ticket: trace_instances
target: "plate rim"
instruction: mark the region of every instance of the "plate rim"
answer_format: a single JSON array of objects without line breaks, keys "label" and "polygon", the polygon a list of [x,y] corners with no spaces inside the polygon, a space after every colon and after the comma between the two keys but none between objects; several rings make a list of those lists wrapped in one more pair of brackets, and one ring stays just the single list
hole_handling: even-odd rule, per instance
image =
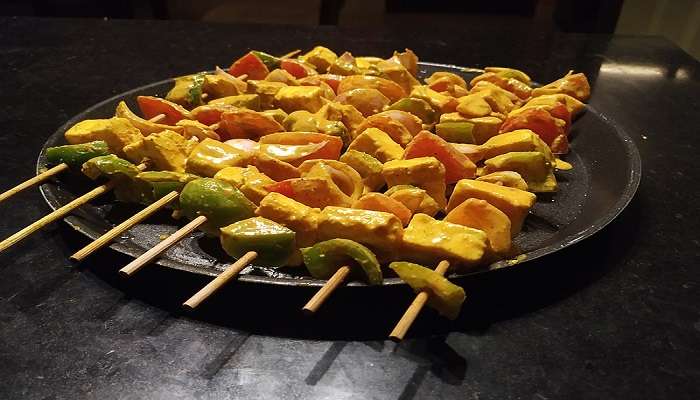
[{"label": "plate rim", "polygon": [[[596,234],[617,218],[633,199],[641,182],[642,172],[642,164],[639,150],[629,134],[613,120],[606,118],[606,122],[615,130],[628,157],[630,168],[628,180],[621,195],[614,204],[602,215],[585,228],[569,234],[557,243],[523,253],[519,257],[525,257],[516,263],[511,262],[511,259],[500,260],[485,267],[461,273],[452,273],[450,280],[468,277],[527,263],[571,246]],[[60,132],[64,132],[71,126],[78,122],[81,116],[114,101],[127,98],[131,93],[172,82],[175,78],[168,78],[139,86],[117,94],[92,105],[70,118],[49,136],[41,149],[36,161],[36,172],[40,173],[45,166],[42,161],[49,139]],[[243,282],[274,285],[305,287],[320,287],[327,281],[313,278],[292,278],[263,276],[248,274],[240,274],[238,280]],[[223,271],[206,270],[173,260],[160,258],[152,263],[163,267],[208,276],[216,276]],[[83,228],[77,216],[69,215],[62,219],[75,230],[92,240],[100,237]],[[449,64],[420,61],[418,65],[470,72],[484,71],[483,69],[466,67]],[[134,258],[140,256],[145,251],[137,251],[119,242],[113,242],[109,244],[110,249]],[[40,184],[39,189],[44,200],[53,211],[62,206],[49,192],[47,184]],[[399,277],[384,278],[383,285],[406,285]],[[345,285],[355,287],[371,287],[363,282],[353,281]],[[586,110],[601,115],[592,105],[586,103]]]}]

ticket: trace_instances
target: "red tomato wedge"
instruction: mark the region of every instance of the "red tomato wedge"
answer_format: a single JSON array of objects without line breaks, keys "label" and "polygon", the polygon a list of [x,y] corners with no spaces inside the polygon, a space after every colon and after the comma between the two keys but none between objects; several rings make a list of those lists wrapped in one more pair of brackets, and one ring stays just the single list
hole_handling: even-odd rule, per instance
[{"label": "red tomato wedge", "polygon": [[304,65],[297,60],[287,59],[282,59],[280,63],[280,68],[286,71],[296,78],[300,79],[310,75],[310,68]]},{"label": "red tomato wedge", "polygon": [[137,102],[142,114],[145,119],[150,119],[160,114],[164,114],[166,118],[162,122],[163,124],[174,125],[179,121],[183,119],[190,119],[192,118],[189,111],[177,104],[161,98],[150,96],[137,96]]},{"label": "red tomato wedge", "polygon": [[476,172],[476,165],[465,155],[460,152],[452,145],[440,137],[428,131],[420,131],[411,141],[406,147],[402,158],[407,159],[422,157],[436,157],[444,166],[446,171],[445,178],[447,184],[454,183],[462,179],[474,177]]},{"label": "red tomato wedge", "polygon": [[228,73],[233,76],[236,77],[246,74],[250,80],[263,80],[270,72],[264,63],[256,56],[250,52],[245,55],[234,62],[229,68]]},{"label": "red tomato wedge", "polygon": [[276,192],[281,194],[289,198],[294,198],[294,191],[292,186],[292,182],[289,180],[284,180],[286,181],[277,182],[273,184],[267,185],[264,187],[270,192]]}]

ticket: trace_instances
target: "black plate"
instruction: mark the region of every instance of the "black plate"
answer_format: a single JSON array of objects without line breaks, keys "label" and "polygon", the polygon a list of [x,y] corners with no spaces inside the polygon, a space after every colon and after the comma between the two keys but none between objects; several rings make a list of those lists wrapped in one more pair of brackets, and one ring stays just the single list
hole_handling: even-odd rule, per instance
[{"label": "black plate", "polygon": [[[573,125],[571,152],[563,158],[574,165],[574,170],[557,172],[560,189],[555,195],[538,195],[538,201],[527,218],[522,231],[513,242],[524,256],[518,265],[554,252],[571,245],[597,232],[616,217],[629,203],[638,187],[641,175],[641,160],[633,141],[616,124],[589,106]],[[202,233],[194,233],[164,253],[157,263],[163,266],[213,276],[221,272],[231,260],[221,250],[217,240],[203,237]],[[63,133],[80,120],[112,117],[118,101],[125,100],[132,109],[137,109],[135,100],[138,95],[153,95],[164,96],[172,85],[172,80],[168,79],[131,90],[113,97],[91,107],[71,119],[49,137],[40,154],[37,164],[37,171],[46,168],[45,151],[47,147],[65,144]],[[85,206],[64,219],[67,223],[90,238],[95,239],[119,222],[136,212],[139,208],[114,202],[110,195]],[[135,227],[110,246],[113,250],[135,257],[140,255],[178,227],[164,212]],[[55,210],[96,185],[77,173],[66,173],[56,182],[44,183],[39,189],[49,205]],[[269,284],[319,286],[326,282],[303,275],[300,270],[288,269],[275,270],[253,266],[245,269],[240,279],[244,281]],[[421,77],[426,77],[438,70],[458,73],[468,80],[480,71],[456,66],[421,62],[419,66]],[[468,274],[487,272],[494,269],[512,267],[515,263],[505,260],[473,271]],[[386,278],[384,284],[402,284],[399,278]],[[362,286],[357,282],[352,282],[351,286]]]}]

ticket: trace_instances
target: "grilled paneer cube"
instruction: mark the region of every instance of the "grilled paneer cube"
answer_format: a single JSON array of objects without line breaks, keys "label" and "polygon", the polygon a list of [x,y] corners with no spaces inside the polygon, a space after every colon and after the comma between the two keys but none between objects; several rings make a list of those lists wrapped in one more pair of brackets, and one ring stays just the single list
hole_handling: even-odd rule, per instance
[{"label": "grilled paneer cube", "polygon": [[265,187],[276,182],[253,166],[247,167],[227,167],[217,172],[214,178],[228,183],[237,188],[250,200],[257,205],[269,192]]}]

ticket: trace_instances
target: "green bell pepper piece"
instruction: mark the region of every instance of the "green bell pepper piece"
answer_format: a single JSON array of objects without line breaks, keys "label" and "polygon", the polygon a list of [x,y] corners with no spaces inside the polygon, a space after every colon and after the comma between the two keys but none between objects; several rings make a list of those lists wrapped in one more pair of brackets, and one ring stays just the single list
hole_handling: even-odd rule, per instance
[{"label": "green bell pepper piece", "polygon": [[50,147],[46,151],[46,157],[49,164],[54,165],[65,163],[71,166],[77,166],[81,165],[90,159],[96,157],[110,154],[108,144],[103,141],[93,141],[88,143]]},{"label": "green bell pepper piece", "polygon": [[333,239],[320,242],[311,247],[301,249],[304,262],[308,270],[313,277],[320,279],[329,279],[337,269],[353,261],[360,266],[364,273],[365,277],[369,284],[381,284],[383,280],[381,269],[376,257],[369,249],[361,244],[351,240],[345,239]]},{"label": "green bell pepper piece", "polygon": [[193,180],[201,178],[199,176],[187,173],[182,173],[170,171],[145,171],[137,175],[136,179],[146,182],[152,187],[154,199],[159,199],[172,191],[180,192],[184,188],[185,184]]},{"label": "green bell pepper piece", "polygon": [[436,134],[448,142],[455,143],[475,144],[475,140],[472,131],[475,124],[468,122],[442,122],[444,123],[439,123],[435,126],[436,130]]},{"label": "green bell pepper piece", "polygon": [[211,178],[199,178],[187,183],[179,196],[180,207],[184,215],[194,218],[200,215],[206,216],[208,221],[201,229],[207,233],[214,235],[219,234],[219,228],[241,220],[253,217],[256,206],[249,200],[236,188],[227,183]]},{"label": "green bell pepper piece", "polygon": [[436,122],[437,118],[437,114],[431,105],[423,99],[408,97],[399,100],[393,104],[389,106],[388,110],[399,110],[408,112],[420,118],[424,124],[432,124]]},{"label": "green bell pepper piece", "polygon": [[220,241],[225,252],[235,258],[239,258],[249,251],[254,251],[258,253],[254,263],[261,266],[278,267],[286,265],[295,250],[295,232],[271,220],[261,217],[255,217],[236,222],[230,225],[220,228]]},{"label": "green bell pepper piece", "polygon": [[92,179],[96,179],[101,176],[111,179],[118,177],[125,177],[131,179],[137,176],[140,171],[135,165],[128,161],[118,157],[112,154],[102,156],[94,157],[83,163],[81,172]]},{"label": "green bell pepper piece", "polygon": [[431,293],[428,299],[428,305],[434,308],[442,315],[450,319],[456,319],[460,311],[466,296],[464,290],[433,270],[414,263],[406,262],[391,262],[388,267],[396,272],[398,276],[410,286],[418,293],[425,290]]},{"label": "green bell pepper piece", "polygon": [[254,50],[250,52],[261,60],[271,72],[274,69],[279,68],[280,66],[281,59],[267,53],[260,51]]},{"label": "green bell pepper piece", "polygon": [[202,97],[203,91],[203,87],[206,81],[205,77],[206,73],[205,72],[201,72],[192,76],[192,82],[189,86],[187,93],[186,99],[189,104],[194,107],[199,106],[204,104]]}]

